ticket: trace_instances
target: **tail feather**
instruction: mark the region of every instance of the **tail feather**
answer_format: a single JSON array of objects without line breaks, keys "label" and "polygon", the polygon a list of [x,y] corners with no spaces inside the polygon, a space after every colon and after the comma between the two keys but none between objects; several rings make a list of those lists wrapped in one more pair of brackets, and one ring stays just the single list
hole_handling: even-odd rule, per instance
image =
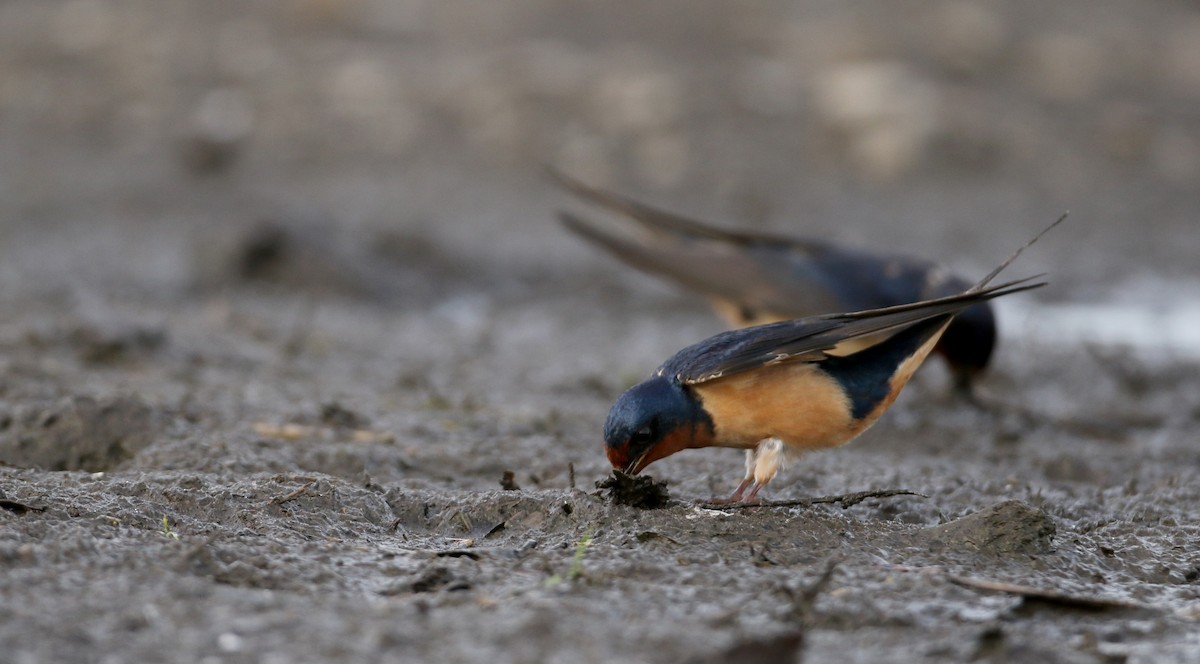
[{"label": "tail feather", "polygon": [[548,176],[571,193],[602,208],[625,216],[652,231],[673,233],[681,235],[739,243],[753,241],[760,238],[731,231],[724,230],[642,203],[630,198],[593,187],[583,183],[547,166],[545,170]]},{"label": "tail feather", "polygon": [[1066,211],[1057,219],[1012,254],[1004,261],[976,284],[969,291],[977,291],[986,287],[998,274],[1009,266],[1023,251],[1031,246],[1035,243],[1043,236],[1062,222],[1068,217],[1070,211]]}]

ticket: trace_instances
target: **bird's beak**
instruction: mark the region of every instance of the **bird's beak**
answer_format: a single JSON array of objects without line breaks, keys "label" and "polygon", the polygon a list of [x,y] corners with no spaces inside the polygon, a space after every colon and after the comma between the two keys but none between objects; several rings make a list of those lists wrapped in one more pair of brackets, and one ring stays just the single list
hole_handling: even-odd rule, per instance
[{"label": "bird's beak", "polygon": [[643,468],[642,463],[651,450],[647,449],[632,461],[624,468],[623,472],[628,475],[636,475]]}]

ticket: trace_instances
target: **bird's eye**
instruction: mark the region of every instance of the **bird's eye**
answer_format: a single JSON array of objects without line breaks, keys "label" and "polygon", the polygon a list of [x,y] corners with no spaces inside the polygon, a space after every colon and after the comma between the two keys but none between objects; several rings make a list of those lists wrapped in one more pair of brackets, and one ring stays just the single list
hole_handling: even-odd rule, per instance
[{"label": "bird's eye", "polygon": [[645,426],[634,433],[630,438],[630,442],[636,445],[640,445],[645,444],[651,441],[653,437],[653,429],[649,426]]}]

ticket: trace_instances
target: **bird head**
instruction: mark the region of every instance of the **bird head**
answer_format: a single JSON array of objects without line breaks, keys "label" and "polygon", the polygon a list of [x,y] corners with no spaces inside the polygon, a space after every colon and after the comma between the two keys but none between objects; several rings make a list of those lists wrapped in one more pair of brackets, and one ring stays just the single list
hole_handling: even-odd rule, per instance
[{"label": "bird head", "polygon": [[677,382],[660,376],[656,376],[629,389],[620,396],[610,411],[604,426],[604,436],[607,456],[614,468],[632,475],[638,473],[652,462],[688,448],[703,447],[712,444],[713,424],[700,402],[691,392]]},{"label": "bird head", "polygon": [[989,303],[983,302],[970,307],[958,314],[946,329],[938,343],[936,350],[944,356],[954,377],[955,387],[964,393],[970,393],[973,382],[981,374],[988,364],[993,353],[996,341],[996,322],[993,310]]}]

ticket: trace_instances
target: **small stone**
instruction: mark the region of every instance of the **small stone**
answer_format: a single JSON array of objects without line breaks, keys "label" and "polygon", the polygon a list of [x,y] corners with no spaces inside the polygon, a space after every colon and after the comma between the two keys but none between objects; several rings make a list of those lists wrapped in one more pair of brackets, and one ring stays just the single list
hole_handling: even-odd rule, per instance
[{"label": "small stone", "polygon": [[332,427],[348,429],[364,429],[370,426],[370,419],[363,415],[334,401],[321,404],[320,409],[320,419],[321,423]]},{"label": "small stone", "polygon": [[195,173],[207,174],[224,170],[233,163],[252,132],[255,119],[254,110],[247,94],[234,88],[217,88],[206,93],[198,103],[192,117],[192,127],[185,146],[184,160]]},{"label": "small stone", "polygon": [[501,488],[506,491],[518,491],[521,489],[515,480],[515,475],[513,471],[509,470],[504,470],[500,482]]},{"label": "small stone", "polygon": [[1000,555],[1043,553],[1049,549],[1056,530],[1054,523],[1045,512],[1018,500],[1008,500],[985,508],[951,522],[923,529],[922,533],[928,537],[930,541],[948,549],[969,550]]},{"label": "small stone", "polygon": [[218,647],[221,651],[230,653],[242,651],[243,646],[243,639],[237,634],[230,632],[226,632],[218,635]]}]

